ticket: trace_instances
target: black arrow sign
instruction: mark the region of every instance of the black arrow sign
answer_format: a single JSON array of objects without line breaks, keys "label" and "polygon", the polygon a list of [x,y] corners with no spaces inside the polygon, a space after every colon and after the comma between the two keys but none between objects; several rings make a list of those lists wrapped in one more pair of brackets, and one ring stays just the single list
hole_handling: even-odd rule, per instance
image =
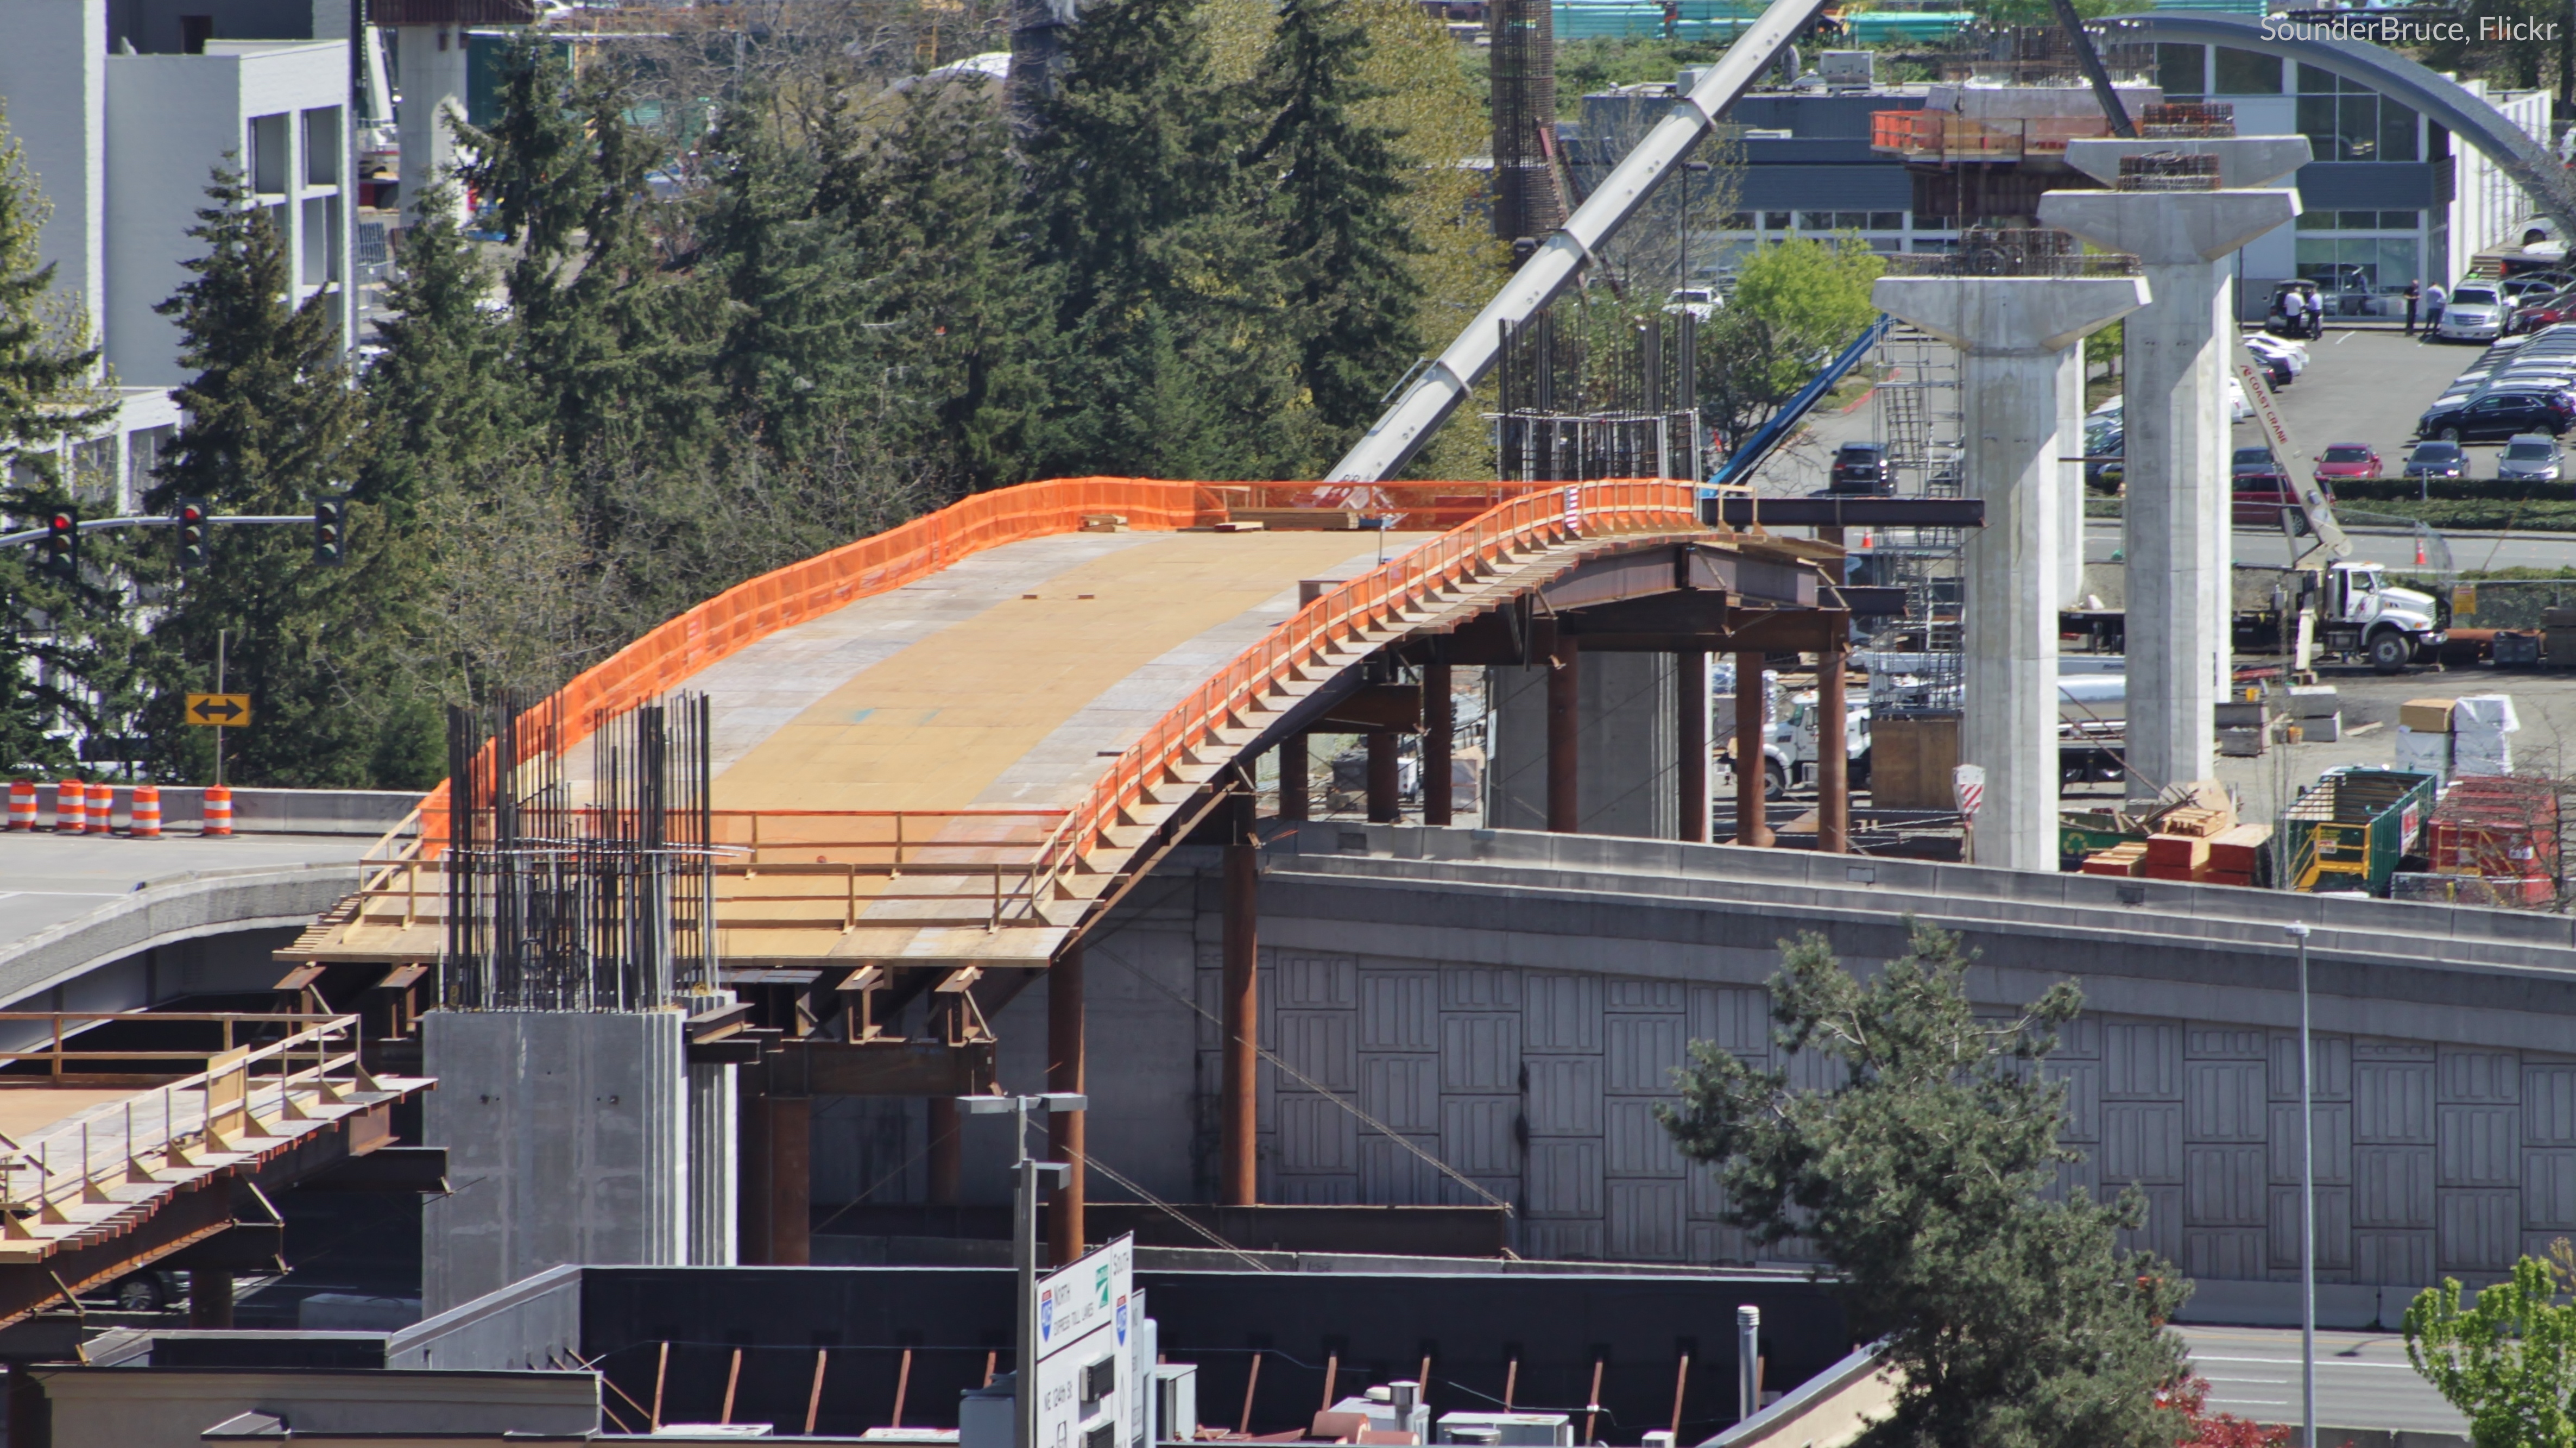
[{"label": "black arrow sign", "polygon": [[235,694],[189,695],[187,702],[187,718],[191,723],[227,725],[246,720],[250,712],[247,696]]}]

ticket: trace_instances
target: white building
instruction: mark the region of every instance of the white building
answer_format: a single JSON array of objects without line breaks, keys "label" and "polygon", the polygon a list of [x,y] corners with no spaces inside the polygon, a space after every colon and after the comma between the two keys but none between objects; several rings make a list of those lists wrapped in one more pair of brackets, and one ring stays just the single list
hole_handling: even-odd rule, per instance
[{"label": "white building", "polygon": [[113,434],[74,445],[72,462],[92,498],[129,507],[178,417],[167,390],[186,380],[174,321],[153,311],[190,277],[182,264],[202,250],[190,235],[212,172],[231,153],[285,236],[298,302],[331,288],[344,339],[352,335],[350,143],[350,0],[8,0],[0,6],[0,103],[54,209],[41,240],[62,292],[80,298],[120,393],[121,415]]}]

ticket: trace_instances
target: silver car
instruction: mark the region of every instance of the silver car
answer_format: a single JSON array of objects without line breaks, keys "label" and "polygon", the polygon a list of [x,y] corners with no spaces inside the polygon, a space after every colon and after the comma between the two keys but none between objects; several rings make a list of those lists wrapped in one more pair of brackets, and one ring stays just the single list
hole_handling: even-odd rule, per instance
[{"label": "silver car", "polygon": [[2512,304],[2491,283],[2462,284],[2448,300],[2435,334],[2444,339],[2492,341],[2501,335]]},{"label": "silver car", "polygon": [[2495,474],[2499,480],[2557,481],[2562,477],[2562,454],[2557,440],[2545,434],[2517,434],[2508,440],[2499,457]]}]

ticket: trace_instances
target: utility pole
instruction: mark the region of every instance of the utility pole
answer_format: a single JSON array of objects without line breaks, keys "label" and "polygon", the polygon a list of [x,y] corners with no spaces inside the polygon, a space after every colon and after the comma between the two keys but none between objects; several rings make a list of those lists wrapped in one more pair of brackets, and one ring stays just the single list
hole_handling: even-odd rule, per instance
[{"label": "utility pole", "polygon": [[[214,784],[219,787],[224,784],[224,727],[219,721],[215,727],[214,743],[215,755]],[[219,629],[218,638],[218,673],[215,691],[219,695],[225,693],[228,631]]]},{"label": "utility pole", "polygon": [[1041,1177],[1051,1184],[1061,1184],[1070,1176],[1070,1164],[1035,1160],[1026,1149],[1029,1112],[1077,1112],[1087,1109],[1087,1096],[1071,1093],[1046,1093],[1032,1096],[963,1096],[956,1099],[966,1115],[1009,1114],[1013,1117],[1014,1259],[1016,1275],[1015,1448],[1037,1448],[1039,1403],[1036,1363],[1038,1348],[1037,1297],[1037,1191]]}]

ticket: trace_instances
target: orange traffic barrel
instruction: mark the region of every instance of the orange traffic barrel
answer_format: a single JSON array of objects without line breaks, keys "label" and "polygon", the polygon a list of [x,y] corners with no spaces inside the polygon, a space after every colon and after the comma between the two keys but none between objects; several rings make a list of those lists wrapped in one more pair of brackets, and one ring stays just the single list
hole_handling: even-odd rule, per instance
[{"label": "orange traffic barrel", "polygon": [[161,810],[157,785],[139,784],[132,789],[130,836],[136,839],[156,839],[161,837]]},{"label": "orange traffic barrel", "polygon": [[91,785],[86,791],[87,805],[87,834],[105,835],[113,832],[114,787],[111,783],[102,782]]},{"label": "orange traffic barrel", "polygon": [[37,791],[33,781],[21,778],[10,784],[7,828],[12,831],[33,831],[37,821]]},{"label": "orange traffic barrel", "polygon": [[209,786],[204,792],[202,836],[210,837],[229,837],[233,834],[232,799],[228,786]]},{"label": "orange traffic barrel", "polygon": [[56,786],[55,830],[56,834],[78,834],[84,832],[85,820],[84,784],[79,779],[59,781]]}]

